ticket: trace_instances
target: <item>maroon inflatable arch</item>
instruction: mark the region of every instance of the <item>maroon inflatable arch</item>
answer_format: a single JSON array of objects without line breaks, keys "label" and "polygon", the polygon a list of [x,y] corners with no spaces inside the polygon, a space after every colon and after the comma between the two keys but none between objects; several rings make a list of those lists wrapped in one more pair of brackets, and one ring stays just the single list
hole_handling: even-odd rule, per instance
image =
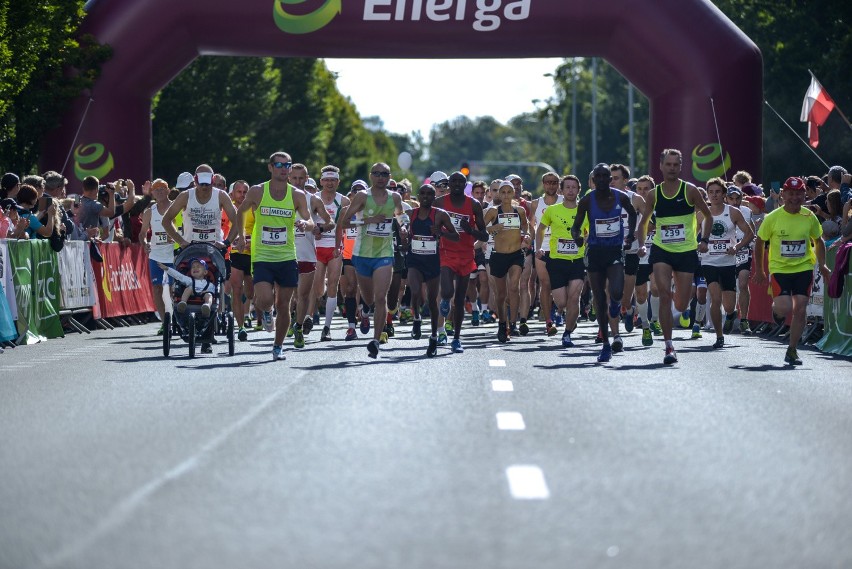
[{"label": "maroon inflatable arch", "polygon": [[[380,70],[382,58],[492,58],[596,56],[605,58],[649,98],[651,107],[650,162],[658,176],[656,155],[665,147],[681,148],[685,156],[684,174],[698,181],[743,168],[759,177],[761,164],[762,62],[758,48],[708,0],[612,0],[604,3],[591,0],[241,0],[98,0],[91,2],[83,29],[115,49],[93,91],[94,101],[75,141],[75,137],[89,97],[81,98],[70,109],[46,145],[42,165],[54,168],[63,163],[73,145],[74,152],[65,174],[79,178],[91,173],[145,179],[152,175],[150,98],[199,55],[374,58]],[[377,74],[367,78],[379,92],[388,80]],[[447,77],[448,94],[462,85]],[[507,67],[500,80],[512,78],[512,67]],[[719,138],[711,100],[715,105]]]}]

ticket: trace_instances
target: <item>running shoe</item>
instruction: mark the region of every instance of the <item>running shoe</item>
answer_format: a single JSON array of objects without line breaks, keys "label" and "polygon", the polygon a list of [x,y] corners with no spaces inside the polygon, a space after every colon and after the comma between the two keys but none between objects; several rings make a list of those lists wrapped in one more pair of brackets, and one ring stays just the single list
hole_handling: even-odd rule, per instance
[{"label": "running shoe", "polygon": [[162,336],[164,333],[164,325],[161,324],[161,325],[158,330],[157,333],[158,336]]},{"label": "running shoe", "polygon": [[702,338],[702,334],[701,330],[700,325],[696,323],[696,324],[693,325],[691,338],[694,339],[698,339]]},{"label": "running shoe", "polygon": [[563,347],[569,348],[574,346],[573,342],[571,338],[571,333],[567,330],[563,333],[561,341]]},{"label": "running shoe", "polygon": [[507,328],[505,322],[500,322],[498,325],[497,336],[498,342],[502,343],[506,343],[508,340]]},{"label": "running shoe", "polygon": [[333,340],[332,339],[330,332],[330,327],[328,326],[324,326],[322,332],[320,340],[323,342],[329,341]]},{"label": "running shoe", "polygon": [[604,341],[602,332],[599,329],[595,340],[595,342],[596,344],[603,343],[603,340]]},{"label": "running shoe", "polygon": [[402,308],[400,312],[399,319],[400,324],[406,324],[412,320],[413,316],[411,310],[408,308]]},{"label": "running shoe", "polygon": [[634,314],[632,309],[629,312],[624,310],[621,314],[621,319],[624,325],[625,332],[632,332],[634,328]]},{"label": "running shoe", "polygon": [[360,325],[360,330],[363,335],[369,333],[371,327],[370,322],[369,314],[364,314],[362,313]]},{"label": "running shoe", "polygon": [[176,308],[177,312],[182,313],[186,311],[187,307],[187,303],[185,301],[181,301],[177,304]]},{"label": "running shoe", "polygon": [[305,335],[309,335],[314,325],[313,319],[309,316],[306,316],[306,317],[303,323],[303,332]]},{"label": "running shoe", "polygon": [[347,331],[345,338],[345,341],[350,341],[357,340],[358,338],[356,331],[354,328],[348,328]]},{"label": "running shoe", "polygon": [[618,335],[616,335],[613,340],[611,348],[613,353],[617,353],[622,352],[624,347],[622,338]]},{"label": "running shoe", "polygon": [[294,334],[293,347],[299,349],[304,348],[305,344],[304,338],[304,334],[302,329],[295,329]]},{"label": "running shoe", "polygon": [[463,353],[464,349],[461,344],[460,339],[454,339],[451,343],[451,349],[453,353]]},{"label": "running shoe", "polygon": [[517,323],[513,322],[512,322],[509,328],[508,338],[514,337],[512,336],[516,337],[519,335]]},{"label": "running shoe", "polygon": [[315,311],[314,315],[313,316],[312,325],[319,325],[320,321],[320,316],[319,311]]},{"label": "running shoe", "polygon": [[473,306],[471,302],[469,301],[465,301],[464,308],[465,312],[468,313],[472,313],[473,311]]},{"label": "running shoe", "polygon": [[740,333],[743,335],[752,335],[753,332],[750,326],[750,323],[746,320],[741,320],[740,323]]},{"label": "running shoe", "polygon": [[472,312],[471,321],[471,325],[477,328],[480,324],[480,313],[477,309]]},{"label": "running shoe", "polygon": [[645,328],[647,329],[643,329],[642,336],[642,346],[649,346],[653,345],[653,339],[652,332],[650,328]]},{"label": "running shoe", "polygon": [[262,319],[260,321],[259,319],[254,327],[254,331],[260,331],[264,330],[264,325]]},{"label": "running shoe", "polygon": [[240,327],[237,336],[239,341],[247,341],[247,332],[244,327]]},{"label": "running shoe", "polygon": [[679,318],[679,324],[681,328],[689,328],[690,324],[690,313],[688,309],[687,311],[681,314]]},{"label": "running shoe", "polygon": [[587,314],[587,319],[590,321],[595,321],[597,318],[596,311],[594,307],[590,306],[588,311]]},{"label": "running shoe", "polygon": [[671,348],[666,348],[665,353],[664,359],[663,361],[664,365],[672,365],[678,362],[678,359],[675,351],[673,347]]},{"label": "running shoe", "polygon": [[293,337],[295,329],[295,327],[294,323],[291,323],[291,324],[287,331],[286,336],[287,337]]},{"label": "running shoe", "polygon": [[453,322],[447,321],[445,321],[445,323],[444,328],[447,334],[452,334],[454,330],[452,323]]},{"label": "running shoe", "polygon": [[209,318],[211,313],[211,308],[209,305],[205,304],[201,306],[201,315],[205,318]]},{"label": "running shoe", "polygon": [[262,313],[263,329],[268,332],[274,332],[274,322],[272,316],[272,311],[265,311]]},{"label": "running shoe", "polygon": [[526,319],[522,319],[518,327],[521,336],[525,336],[527,335],[529,331],[529,327],[527,324]]},{"label": "running shoe", "polygon": [[610,318],[615,318],[619,317],[620,313],[620,302],[612,300],[609,305],[609,310],[608,310]]},{"label": "running shoe", "polygon": [[495,318],[492,312],[488,310],[484,310],[486,311],[483,311],[481,316],[483,324],[490,324],[494,323],[495,319]]},{"label": "running shoe", "polygon": [[554,336],[556,335],[558,331],[556,327],[552,322],[548,322],[547,324],[546,322],[546,332],[547,336]]},{"label": "running shoe", "polygon": [[426,355],[429,357],[434,357],[437,353],[437,349],[438,341],[435,336],[430,336]]},{"label": "running shoe", "polygon": [[388,336],[387,332],[384,331],[380,334],[379,343],[383,345],[388,343]]},{"label": "running shoe", "polygon": [[802,360],[798,356],[796,348],[788,348],[785,355],[784,361],[788,364],[796,366],[797,365],[802,365]]},{"label": "running shoe", "polygon": [[280,346],[273,346],[272,351],[272,357],[273,361],[282,360],[286,359],[286,358],[282,352],[282,347]]},{"label": "running shoe", "polygon": [[560,327],[564,325],[564,318],[561,312],[557,313],[557,314],[554,322],[555,326]]},{"label": "running shoe", "polygon": [[612,347],[606,342],[602,347],[601,351],[596,360],[600,363],[605,363],[610,361],[612,357]]},{"label": "running shoe", "polygon": [[438,333],[437,344],[443,346],[447,345],[447,335],[444,331]]},{"label": "running shoe", "polygon": [[722,336],[717,336],[717,338],[715,342],[712,347],[714,348],[712,349],[718,349],[723,348],[725,343],[724,341],[724,337]]},{"label": "running shoe", "polygon": [[442,299],[440,303],[439,309],[440,315],[446,318],[449,314],[450,310],[450,303],[449,299]]},{"label": "running shoe", "polygon": [[395,329],[393,323],[387,323],[385,327],[385,331],[388,337],[389,338],[393,338],[395,335]]},{"label": "running shoe", "polygon": [[650,326],[650,330],[651,329],[654,336],[660,336],[664,333],[662,331],[661,326],[658,320],[653,320],[649,322]]},{"label": "running shoe", "polygon": [[202,343],[201,348],[201,353],[204,354],[212,354],[213,352],[212,345],[209,343]]},{"label": "running shoe", "polygon": [[723,333],[728,334],[732,333],[734,326],[735,316],[731,315],[726,315],[725,320],[723,326]]},{"label": "running shoe", "polygon": [[379,341],[374,339],[369,342],[367,346],[368,352],[369,357],[376,359],[378,355],[379,351]]},{"label": "running shoe", "polygon": [[422,320],[413,320],[411,334],[412,339],[419,340],[422,335],[421,330],[422,324]]}]

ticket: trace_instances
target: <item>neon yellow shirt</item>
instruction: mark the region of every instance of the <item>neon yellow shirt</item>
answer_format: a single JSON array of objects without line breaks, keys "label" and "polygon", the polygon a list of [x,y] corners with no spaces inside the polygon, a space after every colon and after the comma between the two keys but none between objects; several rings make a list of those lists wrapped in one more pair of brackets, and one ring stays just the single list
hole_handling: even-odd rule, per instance
[{"label": "neon yellow shirt", "polygon": [[810,210],[803,208],[796,214],[790,214],[782,207],[774,210],[765,217],[758,231],[758,237],[769,244],[769,274],[788,274],[814,270],[816,259],[812,240],[822,237],[822,228],[816,216]]},{"label": "neon yellow shirt", "polygon": [[[571,235],[571,229],[576,218],[577,207],[568,208],[562,201],[546,208],[539,223],[550,227],[550,257],[555,259],[574,260],[583,258],[585,254],[585,245],[578,247]],[[589,224],[587,216],[582,226],[582,233],[584,237],[588,235]]]}]

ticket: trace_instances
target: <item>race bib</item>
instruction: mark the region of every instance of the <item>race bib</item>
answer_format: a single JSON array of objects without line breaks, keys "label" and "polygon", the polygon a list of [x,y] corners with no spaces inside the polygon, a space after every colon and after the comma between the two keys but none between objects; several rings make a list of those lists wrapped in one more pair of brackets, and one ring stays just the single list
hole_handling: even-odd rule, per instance
[{"label": "race bib", "polygon": [[620,217],[613,217],[615,218],[599,219],[595,220],[595,233],[597,237],[604,238],[617,237],[621,231],[621,222]]},{"label": "race bib", "polygon": [[503,224],[503,229],[520,229],[520,218],[519,214],[515,213],[498,213],[498,223]]},{"label": "race bib", "polygon": [[686,235],[685,226],[682,224],[678,224],[674,225],[664,225],[659,229],[661,232],[661,242],[665,244],[678,243],[682,243],[686,241]]},{"label": "race bib", "polygon": [[217,229],[193,229],[192,234],[192,241],[211,243],[216,240]]},{"label": "race bib", "polygon": [[729,240],[725,239],[724,240],[710,239],[708,245],[708,254],[712,256],[719,256],[726,255],[727,251],[731,244]]},{"label": "race bib", "polygon": [[467,220],[469,216],[453,212],[446,212],[448,213],[453,224],[457,231],[463,231],[461,224],[462,219]]},{"label": "race bib", "polygon": [[279,246],[286,245],[288,241],[287,228],[285,227],[274,227],[262,226],[261,241],[263,245]]},{"label": "race bib", "polygon": [[650,249],[653,245],[653,240],[655,231],[651,230],[653,231],[649,231],[648,236],[647,234],[645,243],[646,249]]},{"label": "race bib", "polygon": [[412,235],[411,248],[411,253],[422,255],[433,255],[437,253],[437,239],[433,236],[426,236]]},{"label": "race bib", "polygon": [[154,232],[154,243],[158,245],[171,243],[172,241],[166,232]]},{"label": "race bib", "polygon": [[749,259],[750,253],[750,249],[746,248],[737,252],[736,257],[736,264],[741,265],[747,263]]},{"label": "race bib", "polygon": [[350,227],[346,229],[346,231],[345,235],[347,239],[353,240],[357,238],[358,231],[358,227]]},{"label": "race bib", "polygon": [[366,235],[373,237],[390,237],[392,230],[392,218],[387,218],[384,222],[369,224],[366,227]]},{"label": "race bib", "polygon": [[574,240],[562,238],[557,240],[557,253],[565,255],[577,255],[579,252],[579,248],[577,244]]},{"label": "race bib", "polygon": [[806,252],[806,240],[800,240],[792,241],[786,240],[781,240],[780,247],[781,256],[785,258],[801,258],[805,256]]}]

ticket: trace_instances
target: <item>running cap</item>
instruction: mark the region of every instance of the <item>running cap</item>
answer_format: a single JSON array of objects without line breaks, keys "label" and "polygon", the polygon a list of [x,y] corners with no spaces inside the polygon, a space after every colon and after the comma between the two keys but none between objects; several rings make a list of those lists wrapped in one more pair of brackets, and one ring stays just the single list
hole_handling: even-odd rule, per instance
[{"label": "running cap", "polygon": [[212,185],[213,172],[202,172],[197,173],[196,175],[199,185]]},{"label": "running cap", "polygon": [[355,189],[356,186],[360,186],[366,189],[367,188],[369,187],[367,183],[364,180],[358,179],[352,183],[350,189]]},{"label": "running cap", "polygon": [[805,186],[805,182],[802,178],[793,176],[795,177],[789,177],[784,183],[782,187],[785,189],[797,191],[800,190],[804,190]]},{"label": "running cap", "polygon": [[449,178],[447,174],[442,171],[435,171],[430,175],[429,179],[431,184],[435,184],[444,181],[448,181]]},{"label": "running cap", "polygon": [[185,190],[191,186],[194,180],[194,176],[189,172],[183,172],[178,176],[177,181],[175,187],[179,190]]},{"label": "running cap", "polygon": [[204,267],[205,271],[208,267],[207,263],[204,259],[196,258],[191,258],[190,261],[190,267],[195,263],[199,263],[200,265]]},{"label": "running cap", "polygon": [[515,174],[508,174],[504,179],[504,181],[507,181],[511,183],[513,180],[517,180],[522,181],[522,179],[519,175]]},{"label": "running cap", "polygon": [[514,191],[514,186],[509,179],[506,179],[501,181],[499,187],[498,186],[498,191],[504,187],[509,187],[513,189]]},{"label": "running cap", "polygon": [[321,174],[320,180],[330,179],[339,180],[340,178],[339,173],[335,171],[326,171],[321,173]]},{"label": "running cap", "polygon": [[164,179],[157,178],[152,182],[151,186],[151,190],[164,189],[168,190],[170,189],[167,183]]},{"label": "running cap", "polygon": [[734,194],[742,196],[743,192],[738,188],[735,186],[731,186],[727,191],[727,195],[734,195]]},{"label": "running cap", "polygon": [[312,178],[308,178],[305,184],[306,188],[308,186],[315,188],[313,189],[317,189],[317,185],[316,181]]}]

